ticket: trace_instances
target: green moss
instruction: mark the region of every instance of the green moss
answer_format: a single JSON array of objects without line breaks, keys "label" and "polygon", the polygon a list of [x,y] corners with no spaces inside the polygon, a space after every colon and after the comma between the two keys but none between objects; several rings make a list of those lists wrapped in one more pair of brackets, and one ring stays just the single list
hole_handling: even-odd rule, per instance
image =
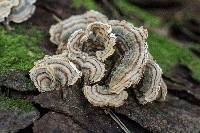
[{"label": "green moss", "polygon": [[23,112],[29,112],[33,110],[34,109],[33,105],[29,102],[25,100],[11,98],[5,97],[0,96],[0,108],[2,109],[17,110]]},{"label": "green moss", "polygon": [[97,10],[98,8],[94,0],[72,0],[72,7],[77,9],[81,7],[82,6],[86,8],[88,10]]},{"label": "green moss", "polygon": [[114,1],[113,1],[115,5],[125,16],[129,18],[129,16],[133,15],[134,16],[135,16],[140,19],[145,23],[145,25],[149,26],[153,26],[153,27],[161,25],[159,24],[161,23],[159,18],[136,6],[132,4],[126,0],[116,0]]},{"label": "green moss", "polygon": [[35,61],[44,56],[44,54],[40,48],[38,46],[39,42],[42,40],[43,34],[40,30],[34,27],[33,28],[29,28],[21,26],[15,26],[15,31],[11,32],[7,32],[4,27],[0,26],[0,73],[5,72],[12,70],[29,70],[33,65],[34,61]]},{"label": "green moss", "polygon": [[200,45],[197,43],[189,42],[191,43],[187,43],[189,49],[194,49],[192,50],[200,51]]},{"label": "green moss", "polygon": [[149,33],[148,44],[150,52],[156,60],[163,70],[163,71],[166,75],[170,76],[172,71],[171,71],[174,66],[178,63],[180,63],[188,66],[191,70],[194,78],[200,81],[200,59],[193,55],[191,51],[187,48],[180,48],[176,42],[161,36],[155,33],[151,32]]}]

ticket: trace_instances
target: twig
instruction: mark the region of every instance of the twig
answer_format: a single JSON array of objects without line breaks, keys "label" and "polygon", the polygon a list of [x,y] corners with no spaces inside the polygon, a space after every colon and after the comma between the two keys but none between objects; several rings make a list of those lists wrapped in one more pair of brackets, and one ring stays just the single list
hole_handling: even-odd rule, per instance
[{"label": "twig", "polygon": [[60,22],[63,20],[61,19],[57,16],[54,14],[52,16],[55,21]]},{"label": "twig", "polygon": [[105,113],[110,115],[112,119],[116,122],[125,133],[131,133],[131,132],[125,125],[118,117],[119,116],[116,116],[114,112],[113,112],[109,109],[105,109],[104,111]]}]

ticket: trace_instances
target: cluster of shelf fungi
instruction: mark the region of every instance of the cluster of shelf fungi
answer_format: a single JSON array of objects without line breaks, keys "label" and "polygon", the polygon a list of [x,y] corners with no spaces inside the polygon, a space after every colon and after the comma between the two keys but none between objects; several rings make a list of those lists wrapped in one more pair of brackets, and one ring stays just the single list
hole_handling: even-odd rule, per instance
[{"label": "cluster of shelf fungi", "polygon": [[149,52],[147,42],[148,34],[147,30],[142,27],[138,28],[129,23],[124,20],[123,21],[115,20],[110,20],[104,15],[95,11],[89,11],[81,15],[73,16],[65,20],[59,22],[58,24],[51,26],[50,31],[51,41],[58,46],[57,55],[50,56],[46,56],[42,59],[36,62],[34,67],[30,71],[30,77],[40,92],[52,91],[53,90],[58,90],[66,86],[73,86],[79,79],[83,78],[83,84],[82,89],[85,96],[88,101],[95,106],[105,107],[104,106],[118,107],[122,105],[128,97],[127,89],[133,89],[140,104],[145,104],[157,100],[164,101],[167,93],[167,88],[162,78],[162,70],[153,58]]},{"label": "cluster of shelf fungi", "polygon": [[[157,100],[164,101],[167,93],[167,88],[162,78],[162,71],[161,69],[148,51],[148,46],[146,42],[148,37],[147,31],[143,27],[138,28],[125,21],[114,20],[110,20],[104,15],[95,11],[89,11],[81,15],[73,16],[50,27],[50,41],[57,45],[57,55],[47,56],[36,62],[34,67],[30,72],[30,76],[38,90],[41,92],[52,91],[52,92],[39,94],[32,99],[35,107],[32,112],[17,113],[21,110],[10,110],[0,109],[2,121],[0,124],[0,130],[8,132],[21,129],[25,131],[30,128],[35,132],[59,130],[88,131],[97,131],[102,132],[106,130],[115,132],[122,129],[126,132],[135,131],[144,132],[148,131],[159,132],[199,132],[199,97],[198,88],[191,87],[191,82],[181,78],[180,81],[183,85],[177,84],[166,79],[169,90],[169,94],[166,102],[160,103],[154,103],[143,106],[139,106],[130,92],[134,92],[140,104],[145,104]],[[21,23],[30,18],[34,13],[36,0],[0,0],[0,23],[4,24],[8,30],[12,30],[8,22]],[[63,100],[57,95],[59,91],[53,91],[52,90],[65,89],[66,93],[63,97],[68,97]],[[110,109],[102,110],[98,108],[92,107],[92,105],[102,107],[106,106],[119,107]],[[40,8],[36,14],[36,21],[44,10]],[[180,72],[176,76],[181,77],[185,73],[178,68]],[[12,72],[19,81],[21,76],[14,72]],[[57,7],[61,8],[58,0]],[[46,14],[50,14],[49,10],[45,11]],[[60,18],[67,18],[65,14]],[[109,114],[110,118],[102,112]],[[187,21],[181,21],[181,23],[187,23]],[[6,82],[16,85],[10,81]],[[191,26],[196,26],[194,22]],[[113,119],[117,122],[113,124]],[[46,17],[47,21],[51,18]],[[88,104],[87,100],[92,103]],[[182,26],[178,22],[178,26]],[[51,23],[48,26],[44,24],[47,28]],[[86,98],[84,99],[83,93]]]}]

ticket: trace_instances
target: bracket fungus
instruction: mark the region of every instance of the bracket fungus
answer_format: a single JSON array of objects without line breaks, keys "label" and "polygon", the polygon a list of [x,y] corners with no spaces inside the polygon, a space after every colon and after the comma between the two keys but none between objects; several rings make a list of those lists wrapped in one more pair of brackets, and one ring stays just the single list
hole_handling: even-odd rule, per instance
[{"label": "bracket fungus", "polygon": [[69,18],[63,21],[62,21],[55,25],[51,26],[50,30],[49,32],[51,37],[50,38],[51,42],[52,42],[57,45],[59,45],[63,42],[67,42],[68,39],[73,32],[80,29],[85,30],[88,24],[95,22],[107,22],[108,20],[108,18],[104,15],[98,12],[94,11],[89,11],[81,15],[76,15]]},{"label": "bracket fungus", "polygon": [[35,0],[0,0],[0,24],[1,22],[3,23],[8,27],[6,28],[11,29],[10,25],[9,27],[9,22],[12,21],[16,23],[20,23],[25,21],[30,18],[33,14],[35,10],[35,5],[33,4],[37,1]]},{"label": "bracket fungus", "polygon": [[63,55],[61,54],[62,55],[46,56],[43,59],[36,62],[35,61],[35,65],[30,72],[30,76],[33,81],[35,85],[39,90],[41,92],[50,91],[56,89],[60,89],[58,88],[62,87],[67,84],[68,85],[72,85],[80,78],[82,74],[70,60]]},{"label": "bracket fungus", "polygon": [[[100,13],[95,11],[89,11],[81,15],[73,16],[52,26],[50,29],[51,41],[58,46],[57,55],[49,56],[44,57],[42,60],[35,62],[35,66],[30,70],[30,77],[40,92],[43,92],[58,89],[66,85],[74,85],[78,79],[82,78],[84,83],[82,87],[83,92],[88,101],[95,106],[105,107],[104,106],[118,107],[122,105],[129,96],[125,89],[132,88],[135,92],[139,103],[144,104],[157,100],[165,100],[167,92],[167,88],[162,78],[162,71],[158,64],[153,59],[148,50],[147,42],[148,34],[147,30],[142,27],[138,28],[129,23],[124,20],[123,21],[115,20],[108,20],[107,17]],[[107,65],[109,61],[113,62],[112,66]]]}]

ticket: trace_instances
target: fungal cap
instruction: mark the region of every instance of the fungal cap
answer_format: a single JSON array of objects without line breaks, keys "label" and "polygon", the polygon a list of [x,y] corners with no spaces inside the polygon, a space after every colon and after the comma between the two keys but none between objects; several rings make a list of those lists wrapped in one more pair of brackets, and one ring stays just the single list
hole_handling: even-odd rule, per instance
[{"label": "fungal cap", "polygon": [[105,70],[105,65],[95,57],[94,56],[90,56],[86,53],[82,51],[81,52],[83,44],[81,43],[81,39],[84,38],[85,32],[82,30],[78,30],[74,32],[69,38],[67,45],[63,45],[63,47],[58,50],[62,51],[66,51],[64,53],[66,54],[67,58],[68,58],[78,66],[81,68],[85,77],[88,77],[88,79],[90,83],[94,83],[99,81],[103,78]]},{"label": "fungal cap", "polygon": [[116,38],[115,34],[111,33],[112,31],[111,25],[100,22],[93,22],[95,23],[91,23],[87,26],[86,31],[84,38],[86,38],[85,41],[87,41],[87,39],[90,39],[94,41],[94,42],[98,42],[99,44],[103,45],[104,49],[105,50],[100,51],[96,51],[96,56],[98,60],[105,61],[106,59],[107,58],[113,54],[115,50],[113,49],[115,48],[113,48],[115,44]]},{"label": "fungal cap", "polygon": [[25,21],[29,19],[34,13],[35,12],[35,8],[36,8],[34,4],[37,1],[35,0],[19,0],[19,4],[18,5],[13,7],[12,10],[11,14],[8,16],[10,21],[12,21],[16,23],[20,23]]},{"label": "fungal cap", "polygon": [[123,105],[125,99],[126,100],[128,97],[128,93],[125,91],[123,91],[119,94],[115,94],[108,92],[110,91],[105,88],[105,87],[97,85],[93,85],[95,86],[84,86],[83,91],[85,96],[92,105],[101,107],[108,106],[114,107],[118,107],[122,105]]},{"label": "fungal cap", "polygon": [[11,12],[11,10],[13,6],[17,6],[19,4],[19,0],[0,0],[0,22],[6,21],[5,20],[5,18],[7,18]]},{"label": "fungal cap", "polygon": [[124,53],[121,57],[123,59],[121,59],[119,64],[114,71],[112,71],[110,79],[109,87],[111,90],[111,92],[118,94],[123,90],[130,87],[132,85],[137,85],[140,80],[142,77],[142,73],[148,59],[148,51],[147,47],[146,42],[144,39],[146,36],[146,30],[143,30],[143,28],[138,28],[129,23],[124,20],[122,21],[114,20],[110,20],[109,23],[112,27],[114,33],[118,36],[119,36],[117,42],[121,41],[120,47],[122,48]]},{"label": "fungal cap", "polygon": [[53,56],[45,56],[43,59],[36,62],[35,61],[35,65],[30,71],[30,75],[31,79],[40,92],[55,90],[66,85],[71,85],[75,84],[77,80],[81,77],[82,73],[76,68],[76,66],[65,57],[62,55],[55,55]]},{"label": "fungal cap", "polygon": [[151,102],[157,99],[163,99],[164,101],[166,94],[166,86],[162,78],[162,71],[158,64],[152,59],[151,55],[150,54],[150,58],[145,68],[144,77],[142,82],[142,86],[137,92],[136,90],[137,97],[139,101],[139,103],[144,104]]},{"label": "fungal cap", "polygon": [[88,78],[87,81],[90,83],[94,83],[100,81],[104,76],[105,70],[106,72],[105,68],[105,64],[104,64],[98,60],[93,56],[89,56],[86,54],[85,53],[79,54],[68,53],[67,55],[67,59],[68,58],[75,64],[81,68],[84,76]]},{"label": "fungal cap", "polygon": [[93,22],[107,22],[108,18],[104,15],[96,11],[91,10],[81,15],[78,15],[72,16],[54,25],[52,25],[49,31],[51,37],[50,38],[51,42],[57,45],[58,45],[62,42],[64,42],[66,43],[70,35],[76,31],[77,30],[81,29],[85,30],[88,24],[92,23]]}]

